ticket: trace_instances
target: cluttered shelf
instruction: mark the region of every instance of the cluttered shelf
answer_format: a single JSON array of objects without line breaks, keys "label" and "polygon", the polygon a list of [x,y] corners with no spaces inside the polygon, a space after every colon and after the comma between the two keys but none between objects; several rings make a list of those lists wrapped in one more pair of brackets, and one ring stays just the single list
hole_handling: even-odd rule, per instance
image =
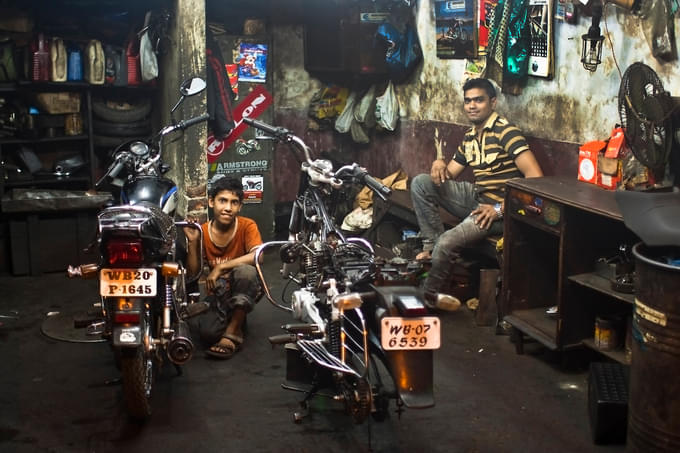
[{"label": "cluttered shelf", "polygon": [[0,145],[11,144],[24,144],[43,143],[47,143],[69,141],[75,141],[88,140],[90,136],[86,135],[77,135],[69,136],[68,135],[64,136],[27,138],[0,138]]},{"label": "cluttered shelf", "polygon": [[9,180],[4,182],[4,186],[8,188],[13,187],[23,187],[35,185],[62,184],[67,183],[89,183],[90,179],[89,176],[56,176],[52,175],[46,176],[38,176],[34,175],[32,178],[23,180]]},{"label": "cluttered shelf", "polygon": [[531,309],[515,310],[510,314],[505,316],[504,319],[515,327],[528,334],[550,349],[554,350],[558,348],[555,340],[555,336],[557,321],[553,317],[549,317],[546,313],[546,307],[540,307]]},{"label": "cluttered shelf", "polygon": [[575,283],[594,290],[619,300],[633,305],[635,301],[635,295],[616,291],[611,288],[611,282],[607,279],[595,273],[583,273],[574,275],[568,277],[569,280]]}]

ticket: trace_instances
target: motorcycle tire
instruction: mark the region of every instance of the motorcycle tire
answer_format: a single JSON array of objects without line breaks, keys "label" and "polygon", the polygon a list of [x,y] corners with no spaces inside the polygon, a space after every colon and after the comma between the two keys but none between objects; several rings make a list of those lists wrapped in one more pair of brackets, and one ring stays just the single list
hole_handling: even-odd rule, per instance
[{"label": "motorcycle tire", "polygon": [[96,98],[92,100],[92,111],[97,117],[103,120],[119,123],[128,123],[142,120],[147,117],[151,111],[152,105],[150,99],[142,99],[135,103],[123,102],[119,102],[115,100],[108,101],[100,98]]},{"label": "motorcycle tire", "polygon": [[384,422],[389,416],[390,395],[396,391],[396,386],[387,366],[376,354],[371,352],[369,376],[373,393],[373,405],[376,410],[370,413],[374,421],[379,422]]},{"label": "motorcycle tire", "polygon": [[93,121],[93,127],[95,134],[99,134],[107,136],[125,137],[132,136],[143,136],[151,134],[150,120],[143,120],[130,123],[120,123],[103,121],[95,119]]},{"label": "motorcycle tire", "polygon": [[[126,409],[129,416],[136,419],[144,419],[149,417],[152,411],[150,389],[147,395],[146,383],[149,382],[153,383],[153,375],[147,377],[147,372],[146,359],[143,347],[138,347],[133,350],[124,352],[121,356],[121,369],[123,396]],[[153,374],[153,366],[150,372]]]}]

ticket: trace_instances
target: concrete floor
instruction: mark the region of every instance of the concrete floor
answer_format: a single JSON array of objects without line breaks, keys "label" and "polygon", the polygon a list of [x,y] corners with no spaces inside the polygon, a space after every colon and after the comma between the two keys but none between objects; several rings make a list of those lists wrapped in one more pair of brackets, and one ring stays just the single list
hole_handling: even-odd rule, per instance
[{"label": "concrete floor", "polygon": [[[369,425],[355,426],[332,405],[316,402],[312,416],[301,424],[292,423],[292,414],[301,395],[279,388],[285,372],[284,350],[272,348],[265,338],[280,333],[279,326],[291,320],[263,299],[249,318],[249,332],[243,349],[230,361],[207,360],[201,348],[184,368],[184,375],[177,377],[169,366],[155,385],[153,417],[145,424],[132,423],[123,413],[120,386],[105,383],[118,375],[107,344],[59,341],[40,332],[48,312],[58,312],[66,322],[97,299],[96,281],[70,280],[61,274],[46,274],[40,277],[0,276],[0,315],[17,314],[18,319],[0,318],[0,349],[3,359],[0,377],[0,451],[25,452],[107,452],[111,451],[152,452],[160,451],[213,452],[326,452],[369,451]],[[476,327],[471,312],[465,308],[456,313],[442,314],[442,348],[435,353],[435,408],[424,410],[407,410],[399,420],[395,413],[383,423],[370,422],[370,447],[377,452],[623,452],[623,445],[597,446],[592,443],[587,412],[587,368],[577,360],[575,366],[564,368],[562,357],[548,352],[535,343],[526,345],[526,355],[516,355],[508,336],[496,336],[492,327]]]}]

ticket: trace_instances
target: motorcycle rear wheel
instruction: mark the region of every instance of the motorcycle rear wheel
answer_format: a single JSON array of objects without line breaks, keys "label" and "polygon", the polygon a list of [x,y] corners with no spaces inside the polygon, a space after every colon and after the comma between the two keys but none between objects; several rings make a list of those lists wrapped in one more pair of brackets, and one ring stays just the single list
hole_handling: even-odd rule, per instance
[{"label": "motorcycle rear wheel", "polygon": [[152,359],[146,356],[143,347],[138,347],[133,350],[124,352],[121,356],[121,364],[123,395],[125,406],[128,414],[133,418],[144,419],[149,417],[152,411],[151,404],[151,394],[153,379],[153,373],[154,369]]}]

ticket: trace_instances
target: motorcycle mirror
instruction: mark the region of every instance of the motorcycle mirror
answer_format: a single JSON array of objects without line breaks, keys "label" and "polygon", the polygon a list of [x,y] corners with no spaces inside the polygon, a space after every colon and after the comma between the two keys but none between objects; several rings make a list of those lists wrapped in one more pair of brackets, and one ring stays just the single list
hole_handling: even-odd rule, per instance
[{"label": "motorcycle mirror", "polygon": [[203,91],[206,87],[206,83],[204,79],[197,77],[185,80],[180,87],[180,93],[184,96],[191,96],[199,93]]},{"label": "motorcycle mirror", "polygon": [[198,77],[194,77],[186,80],[181,84],[180,89],[180,93],[183,94],[171,110],[171,115],[178,108],[187,96],[192,96],[201,92],[206,88],[206,83],[203,79]]}]

